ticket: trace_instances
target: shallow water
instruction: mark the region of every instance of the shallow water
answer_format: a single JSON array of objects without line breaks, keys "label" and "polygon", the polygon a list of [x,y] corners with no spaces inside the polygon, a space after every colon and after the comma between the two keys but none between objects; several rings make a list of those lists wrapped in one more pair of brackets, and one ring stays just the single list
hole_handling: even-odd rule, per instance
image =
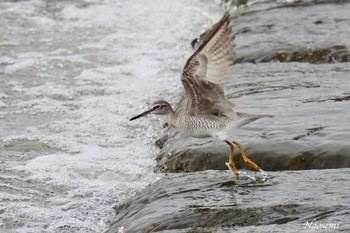
[{"label": "shallow water", "polygon": [[183,1],[152,1],[146,4],[142,1],[50,1],[32,0],[28,1],[4,1],[0,3],[0,199],[0,232],[101,232],[107,229],[114,215],[113,206],[132,196],[147,185],[163,175],[153,173],[155,163],[152,157],[157,153],[152,141],[159,136],[159,131],[151,126],[156,121],[150,120],[129,124],[128,118],[145,107],[151,100],[162,96],[176,102],[179,91],[178,75],[186,55],[191,51],[189,41],[220,17],[219,6],[201,1],[190,3]]},{"label": "shallow water", "polygon": [[[126,202],[116,207],[116,217],[108,232],[115,233],[121,228],[133,232],[194,232],[316,232],[320,231],[329,232],[348,232],[350,228],[348,223],[349,213],[348,179],[350,159],[349,148],[349,94],[348,63],[337,63],[348,61],[349,56],[348,49],[348,29],[350,4],[346,2],[307,1],[248,1],[248,5],[238,9],[234,18],[237,23],[233,27],[237,32],[236,36],[238,63],[247,61],[259,64],[237,64],[233,66],[224,82],[224,87],[229,98],[235,99],[237,111],[267,114],[274,114],[274,118],[262,119],[233,132],[233,138],[242,142],[249,157],[263,168],[268,170],[268,182],[255,182],[245,176],[236,181],[225,165],[228,158],[228,147],[222,142],[218,142],[212,139],[198,139],[188,138],[170,131],[165,133],[167,140],[160,140],[158,144],[162,149],[158,157],[158,171],[170,173],[157,182],[147,187]],[[307,224],[333,224],[332,227],[308,227]],[[281,63],[272,61],[304,61],[307,63]],[[239,170],[245,167],[241,160],[235,161]],[[270,171],[287,169],[300,171]],[[323,168],[338,168],[329,170]]]},{"label": "shallow water", "polygon": [[[349,169],[335,169],[331,170],[314,170],[269,172],[269,180],[260,183],[244,177],[239,180],[234,179],[228,171],[207,171],[182,174],[170,174],[146,188],[122,205],[116,208],[117,215],[114,223],[108,233],[116,233],[118,228],[124,227],[125,232],[160,232],[164,233],[177,232],[186,233],[191,232],[195,233],[212,232],[218,233],[241,232],[329,232],[348,232],[350,227],[348,220],[350,213],[349,190],[348,181]],[[336,224],[333,228],[316,229],[305,225],[308,224]]]},{"label": "shallow water", "polygon": [[[349,56],[349,40],[343,39],[348,37],[350,29],[349,2],[304,1],[250,1],[247,6],[239,7],[232,15],[233,32],[236,32],[237,56],[236,64],[230,69],[223,83],[226,95],[236,103],[235,111],[274,115],[273,118],[261,119],[229,133],[231,139],[240,141],[251,158],[265,170],[338,168],[350,167],[349,143],[350,133],[349,91],[350,85],[348,60]],[[222,142],[218,142],[211,138],[205,139],[187,138],[177,134],[162,145],[163,149],[159,155],[158,170],[165,172],[189,172],[210,169],[227,169],[225,165],[228,155],[228,147]],[[245,163],[237,158],[236,163],[240,168]],[[305,61],[303,62],[287,62],[289,61]],[[174,134],[169,130],[169,136]]]},{"label": "shallow water", "polygon": [[[30,0],[26,1],[5,1],[0,3],[0,196],[0,232],[102,232],[108,228],[115,214],[112,206],[119,205],[149,184],[159,180],[164,175],[152,173],[156,164],[153,158],[159,151],[152,143],[162,135],[157,119],[147,118],[130,124],[128,118],[146,108],[151,101],[163,97],[173,104],[179,101],[182,89],[179,76],[182,67],[191,51],[190,41],[208,28],[221,16],[223,11],[218,2],[198,1],[193,2],[160,0],[148,1],[99,1],[95,0],[57,1]],[[258,19],[237,22],[237,32],[245,31],[247,22],[252,29],[261,28],[260,35],[245,33],[237,37],[238,57],[251,61],[266,55],[265,48],[271,46],[277,41],[289,39],[281,36],[290,30],[283,26],[290,21],[286,18],[280,28],[272,27],[280,36],[270,37],[271,31],[264,32],[267,27],[259,25]],[[322,26],[322,32],[333,29],[332,17],[339,17],[339,26],[348,26],[346,8],[338,4]],[[293,37],[295,42],[306,32],[314,37],[309,37],[296,46],[278,46],[285,49],[304,48],[320,36],[313,31],[305,30]],[[232,98],[240,97],[247,110],[257,110],[244,87]],[[347,37],[340,33],[337,41],[331,32],[324,42],[332,38],[330,46],[348,44]],[[275,1],[266,1],[261,5],[252,2],[249,9],[269,7]],[[294,1],[278,1],[282,4]],[[327,42],[318,44],[327,47]]]}]

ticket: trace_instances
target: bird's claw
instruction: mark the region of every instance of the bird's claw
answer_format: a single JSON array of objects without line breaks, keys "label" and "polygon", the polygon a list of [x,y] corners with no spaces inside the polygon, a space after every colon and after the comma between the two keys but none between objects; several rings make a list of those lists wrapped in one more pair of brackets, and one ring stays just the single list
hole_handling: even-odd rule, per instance
[{"label": "bird's claw", "polygon": [[232,174],[238,179],[239,179],[239,174],[237,170],[234,166],[234,165],[231,164],[227,162],[225,163],[227,167],[231,170]]}]

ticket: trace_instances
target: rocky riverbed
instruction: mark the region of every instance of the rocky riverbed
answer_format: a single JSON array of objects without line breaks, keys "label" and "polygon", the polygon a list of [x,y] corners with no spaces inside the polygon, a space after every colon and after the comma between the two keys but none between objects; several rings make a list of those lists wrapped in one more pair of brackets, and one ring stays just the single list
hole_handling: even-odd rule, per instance
[{"label": "rocky riverbed", "polygon": [[249,179],[234,180],[229,171],[209,171],[181,174],[171,174],[150,186],[122,205],[116,208],[117,215],[114,223],[108,232],[116,232],[124,226],[125,232],[214,232],[294,232],[303,231],[308,232],[317,231],[315,224],[336,224],[333,228],[324,229],[326,233],[337,229],[346,232],[350,230],[350,225],[348,221],[350,213],[350,203],[348,195],[350,191],[349,181],[350,169],[345,169],[329,170],[293,171],[273,172],[269,173],[270,180],[263,182],[255,182]]},{"label": "rocky riverbed", "polygon": [[[349,219],[350,215],[349,180],[350,168],[350,71],[349,64],[350,12],[350,3],[343,1],[332,2],[320,1],[291,1],[283,2],[267,1],[251,4],[247,1],[235,10],[232,18],[236,34],[237,52],[237,60],[223,84],[228,97],[234,100],[237,111],[266,114],[272,114],[275,118],[258,120],[234,132],[233,139],[241,142],[250,158],[268,172],[269,179],[265,181],[255,181],[243,177],[239,180],[234,179],[225,165],[229,150],[225,144],[211,139],[187,138],[170,130],[166,130],[164,137],[156,143],[161,149],[157,156],[158,164],[154,171],[168,173],[164,178],[150,186],[125,203],[115,208],[117,215],[109,231],[115,233],[122,229],[127,232],[315,232],[323,228],[324,232],[340,231],[345,232],[350,231]],[[239,169],[247,169],[236,150],[235,161]]]}]

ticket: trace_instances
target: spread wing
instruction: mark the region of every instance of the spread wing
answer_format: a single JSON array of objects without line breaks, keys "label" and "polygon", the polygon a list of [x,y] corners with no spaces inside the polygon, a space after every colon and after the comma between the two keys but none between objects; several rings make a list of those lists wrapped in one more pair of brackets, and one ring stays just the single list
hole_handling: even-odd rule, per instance
[{"label": "spread wing", "polygon": [[234,105],[226,98],[221,85],[221,82],[230,66],[234,61],[235,56],[234,51],[235,46],[234,41],[229,24],[229,13],[226,13],[220,21],[207,33],[202,42],[191,57],[187,61],[183,70],[181,80],[185,90],[187,98],[187,106],[186,111],[190,114],[203,114],[224,115],[228,116],[234,113],[232,109]]}]

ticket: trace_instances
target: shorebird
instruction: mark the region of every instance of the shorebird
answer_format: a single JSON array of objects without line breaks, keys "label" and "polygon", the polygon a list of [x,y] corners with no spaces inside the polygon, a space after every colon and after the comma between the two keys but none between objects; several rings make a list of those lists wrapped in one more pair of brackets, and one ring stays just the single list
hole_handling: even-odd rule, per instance
[{"label": "shorebird", "polygon": [[234,146],[238,147],[245,163],[254,169],[261,172],[265,175],[262,169],[247,157],[242,146],[239,142],[230,140],[230,132],[252,121],[262,118],[271,117],[271,115],[261,115],[239,112],[234,111],[234,104],[225,95],[221,83],[230,66],[234,63],[235,55],[234,48],[235,50],[234,36],[231,31],[230,20],[230,16],[228,12],[212,28],[206,35],[192,55],[187,61],[183,69],[181,77],[181,81],[184,87],[187,99],[187,104],[185,110],[174,111],[170,104],[164,100],[158,100],[151,105],[150,109],[130,119],[131,121],[149,114],[166,115],[168,125],[174,127],[183,134],[195,137],[211,137],[225,142],[230,147],[229,160],[226,164],[233,174],[238,178],[239,174],[233,161]]}]

